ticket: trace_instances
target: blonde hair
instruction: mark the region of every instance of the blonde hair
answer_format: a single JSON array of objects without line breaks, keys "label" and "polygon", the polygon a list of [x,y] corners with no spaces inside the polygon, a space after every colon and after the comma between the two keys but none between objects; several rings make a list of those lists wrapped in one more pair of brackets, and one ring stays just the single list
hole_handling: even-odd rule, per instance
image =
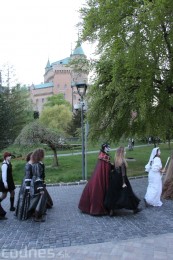
[{"label": "blonde hair", "polygon": [[115,167],[119,167],[120,166],[124,163],[126,166],[127,168],[127,163],[124,157],[124,153],[125,151],[124,147],[119,147],[116,151],[114,161]]}]

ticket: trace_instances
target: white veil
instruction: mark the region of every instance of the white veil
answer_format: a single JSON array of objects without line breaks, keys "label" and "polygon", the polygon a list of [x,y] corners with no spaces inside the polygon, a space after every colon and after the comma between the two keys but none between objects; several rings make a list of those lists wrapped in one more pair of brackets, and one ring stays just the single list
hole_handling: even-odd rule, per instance
[{"label": "white veil", "polygon": [[154,148],[153,148],[148,162],[146,166],[145,164],[145,172],[149,172],[149,171],[151,167],[152,162],[154,158],[157,153],[157,151],[159,148],[160,147],[156,147]]}]

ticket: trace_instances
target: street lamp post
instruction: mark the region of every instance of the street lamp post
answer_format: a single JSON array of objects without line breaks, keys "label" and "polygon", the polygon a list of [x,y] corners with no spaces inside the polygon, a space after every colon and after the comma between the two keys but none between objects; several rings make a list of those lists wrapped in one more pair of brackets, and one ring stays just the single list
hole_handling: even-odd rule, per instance
[{"label": "street lamp post", "polygon": [[85,137],[84,120],[84,105],[85,107],[84,101],[84,97],[86,93],[87,88],[87,84],[85,83],[76,83],[76,86],[78,93],[81,98],[81,122],[82,138],[82,179],[85,180]]}]

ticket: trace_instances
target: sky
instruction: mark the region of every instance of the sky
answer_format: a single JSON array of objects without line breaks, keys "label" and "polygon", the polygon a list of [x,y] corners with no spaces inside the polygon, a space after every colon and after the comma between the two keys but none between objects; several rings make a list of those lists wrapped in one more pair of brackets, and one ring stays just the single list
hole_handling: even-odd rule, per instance
[{"label": "sky", "polygon": [[[43,76],[45,67],[49,57],[50,63],[51,63],[70,56],[71,50],[75,48],[76,42],[78,38],[78,31],[76,24],[80,21],[80,15],[78,11],[84,4],[86,0],[6,0],[1,2],[0,29],[1,40],[0,49],[0,68],[3,78],[4,64],[6,64],[14,70],[18,83],[29,85],[34,84],[38,84],[44,81]],[[94,51],[93,46],[88,43],[83,43],[82,47],[88,58],[92,57]]]}]

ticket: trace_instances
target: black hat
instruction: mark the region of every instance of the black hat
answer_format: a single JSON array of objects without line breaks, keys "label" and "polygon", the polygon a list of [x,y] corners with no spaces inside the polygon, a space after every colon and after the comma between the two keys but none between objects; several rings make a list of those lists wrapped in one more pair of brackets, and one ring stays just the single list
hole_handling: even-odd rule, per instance
[{"label": "black hat", "polygon": [[105,148],[110,148],[110,145],[107,143],[103,143],[101,146],[101,151],[104,152],[105,150]]}]

